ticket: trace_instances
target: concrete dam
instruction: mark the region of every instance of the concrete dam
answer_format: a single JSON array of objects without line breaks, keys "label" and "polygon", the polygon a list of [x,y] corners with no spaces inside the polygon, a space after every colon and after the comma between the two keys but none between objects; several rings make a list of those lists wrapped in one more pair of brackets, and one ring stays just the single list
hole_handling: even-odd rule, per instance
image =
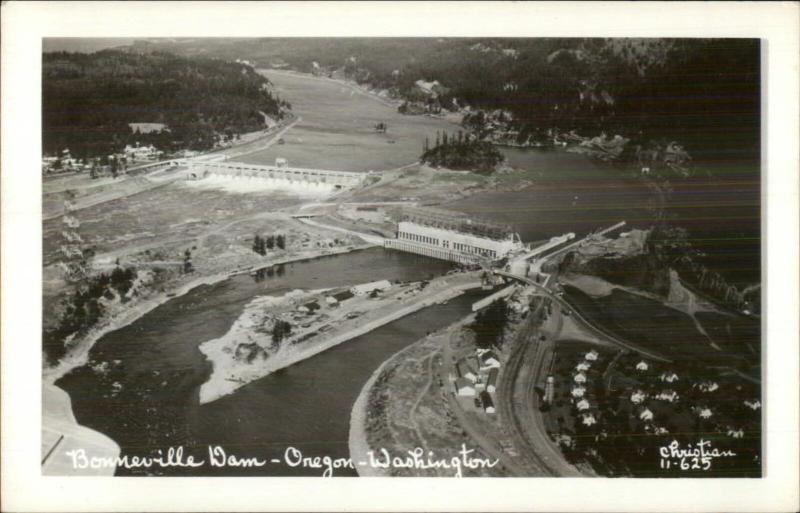
[{"label": "concrete dam", "polygon": [[317,186],[335,189],[350,188],[360,185],[369,174],[356,172],[289,167],[282,165],[258,165],[225,161],[188,160],[178,163],[186,167],[194,178],[199,179],[211,176],[219,176],[249,179],[263,179],[271,181],[281,181],[301,185]]}]

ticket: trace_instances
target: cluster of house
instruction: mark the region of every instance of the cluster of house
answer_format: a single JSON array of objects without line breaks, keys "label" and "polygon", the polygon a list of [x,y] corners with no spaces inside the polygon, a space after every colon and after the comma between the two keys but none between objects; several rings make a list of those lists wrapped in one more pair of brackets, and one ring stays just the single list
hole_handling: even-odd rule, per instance
[{"label": "cluster of house", "polygon": [[151,144],[146,146],[141,146],[137,141],[134,146],[126,145],[123,151],[125,157],[130,160],[155,160],[163,156],[164,152],[160,151]]},{"label": "cluster of house", "polygon": [[591,404],[586,396],[587,373],[590,369],[593,363],[597,361],[599,354],[596,350],[591,350],[584,354],[584,358],[576,366],[573,376],[574,385],[570,391],[571,399],[579,413],[581,422],[586,426],[591,426],[597,423],[597,418],[595,414],[596,406]]},{"label": "cluster of house", "polygon": [[[652,411],[643,404],[649,398],[670,403],[678,402],[679,394],[673,389],[668,387],[651,396],[641,389],[635,389],[629,398],[632,404],[639,406],[638,418],[646,423],[645,431],[651,431],[657,434],[665,434],[669,432],[665,428],[651,425],[654,417]],[[704,394],[709,394],[715,392],[720,388],[717,382],[710,380],[705,380],[700,382],[692,384],[692,388]],[[692,412],[701,419],[707,420],[714,417],[714,412],[709,406],[701,405],[690,408]],[[679,381],[679,376],[673,371],[665,371],[658,376],[658,380],[665,385],[669,385]],[[741,438],[745,435],[743,429],[728,426],[727,431],[728,436],[735,438]],[[648,371],[650,366],[646,361],[642,360],[634,368],[641,373]],[[754,404],[745,400],[745,405],[755,410],[761,406],[757,399]]]},{"label": "cluster of house", "polygon": [[[56,156],[46,156],[42,158],[42,171],[46,173],[55,170],[66,171],[89,172],[97,163],[92,163],[91,159],[79,159],[72,156],[70,150],[67,148],[62,150],[60,154]],[[153,145],[141,146],[137,143],[133,146],[127,145],[121,153],[108,155],[108,161],[116,160],[124,164],[133,161],[150,161],[157,160],[163,156],[165,152],[157,150]]]},{"label": "cluster of house", "polygon": [[[644,391],[640,389],[636,389],[631,393],[630,400],[632,404],[638,406],[637,416],[641,421],[645,422],[645,431],[657,434],[667,434],[668,430],[665,427],[653,425],[654,414],[644,403],[650,396]],[[661,390],[658,394],[653,395],[652,399],[671,403],[675,402],[680,398],[676,391],[670,388],[666,388]],[[676,373],[670,371],[661,373],[658,378],[662,383],[671,384],[675,382],[679,379]],[[642,359],[636,364],[635,368],[640,374],[650,370],[650,364]]]},{"label": "cluster of house", "polygon": [[500,365],[499,359],[494,351],[486,349],[477,349],[475,354],[457,360],[455,368],[456,374],[450,376],[454,386],[454,392],[457,396],[466,397],[477,397],[481,406],[485,412],[490,414],[495,413],[495,408],[491,393],[495,394]]},{"label": "cluster of house", "polygon": [[56,170],[65,171],[76,171],[78,172],[91,170],[92,164],[88,159],[81,159],[73,157],[69,149],[68,149],[63,149],[61,153],[55,156],[46,156],[42,158],[42,171],[46,173]]}]

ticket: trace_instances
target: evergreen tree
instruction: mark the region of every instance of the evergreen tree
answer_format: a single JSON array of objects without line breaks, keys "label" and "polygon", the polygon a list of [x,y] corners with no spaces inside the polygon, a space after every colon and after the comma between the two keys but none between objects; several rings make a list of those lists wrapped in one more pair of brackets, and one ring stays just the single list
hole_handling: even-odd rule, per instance
[{"label": "evergreen tree", "polygon": [[254,238],[253,247],[252,246],[253,251],[263,256],[265,254],[264,249],[264,241],[257,233]]},{"label": "evergreen tree", "polygon": [[285,249],[285,239],[284,235],[280,234],[276,237],[276,243],[277,247],[281,249]]}]

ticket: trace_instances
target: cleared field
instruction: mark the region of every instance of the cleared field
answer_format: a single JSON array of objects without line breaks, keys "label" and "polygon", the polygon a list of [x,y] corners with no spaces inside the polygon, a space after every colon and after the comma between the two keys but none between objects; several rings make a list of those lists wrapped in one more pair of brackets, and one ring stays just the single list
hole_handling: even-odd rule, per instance
[{"label": "cleared field", "polygon": [[[252,153],[235,160],[256,164],[273,164],[277,157],[287,158],[291,166],[339,170],[362,171],[393,169],[416,161],[421,154],[426,136],[433,144],[437,130],[455,133],[459,127],[447,121],[423,116],[404,116],[391,107],[341,84],[321,79],[267,70],[263,73],[272,81],[279,96],[291,102],[293,113],[303,119],[282,137],[286,143],[274,145],[264,151]],[[374,126],[380,122],[386,123],[389,128],[385,134],[375,133]]]},{"label": "cleared field", "polygon": [[[190,188],[176,183],[78,211],[74,215],[81,223],[79,232],[86,243],[95,247],[97,253],[121,253],[127,248],[149,245],[163,246],[175,241],[194,239],[210,231],[215,225],[249,217],[268,211],[274,211],[298,203],[298,198],[288,195],[264,193],[260,194],[233,194],[218,190]],[[44,222],[44,262],[47,266],[56,259],[62,225],[61,218]]]}]

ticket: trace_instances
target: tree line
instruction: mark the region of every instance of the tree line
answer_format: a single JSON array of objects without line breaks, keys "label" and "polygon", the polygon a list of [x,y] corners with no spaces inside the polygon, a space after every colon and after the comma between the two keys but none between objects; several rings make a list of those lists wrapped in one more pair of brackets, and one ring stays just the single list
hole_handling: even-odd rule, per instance
[{"label": "tree line", "polygon": [[[262,112],[280,119],[289,104],[270,93],[268,80],[249,67],[216,59],[180,57],[166,53],[142,53],[108,50],[90,54],[56,52],[43,54],[42,97],[43,148],[45,153],[55,154],[68,147],[75,158],[84,159],[120,152],[126,144],[152,144],[161,150],[169,152],[181,149],[208,150],[221,140],[234,138],[243,133],[264,128]],[[146,133],[133,132],[128,124],[137,122],[165,124],[168,129]]]},{"label": "tree line", "polygon": [[80,332],[90,328],[96,324],[105,312],[103,301],[111,301],[117,298],[122,302],[128,301],[128,294],[131,290],[138,274],[135,268],[117,266],[111,273],[102,273],[87,279],[87,281],[76,288],[74,292],[63,300],[63,313],[56,327],[43,332],[43,345],[47,359],[53,364],[59,361],[66,353],[68,341]]},{"label": "tree line", "polygon": [[272,250],[276,248],[283,250],[286,246],[286,239],[283,234],[271,235],[264,237],[256,234],[254,238],[252,250],[260,255],[265,256],[268,250]]},{"label": "tree line", "polygon": [[266,67],[275,62],[309,73],[315,62],[325,69],[339,69],[350,79],[389,91],[395,97],[410,98],[417,92],[416,80],[438,81],[447,89],[437,100],[445,109],[467,104],[474,108],[507,110],[513,115],[515,127],[523,138],[551,129],[596,134],[603,130],[642,140],[662,137],[684,141],[690,154],[709,149],[757,149],[760,126],[760,46],[757,39],[564,38],[366,38],[263,38],[223,42],[139,42],[133,47],[143,51],[166,50],[186,55],[209,55],[224,59],[245,57]]}]

